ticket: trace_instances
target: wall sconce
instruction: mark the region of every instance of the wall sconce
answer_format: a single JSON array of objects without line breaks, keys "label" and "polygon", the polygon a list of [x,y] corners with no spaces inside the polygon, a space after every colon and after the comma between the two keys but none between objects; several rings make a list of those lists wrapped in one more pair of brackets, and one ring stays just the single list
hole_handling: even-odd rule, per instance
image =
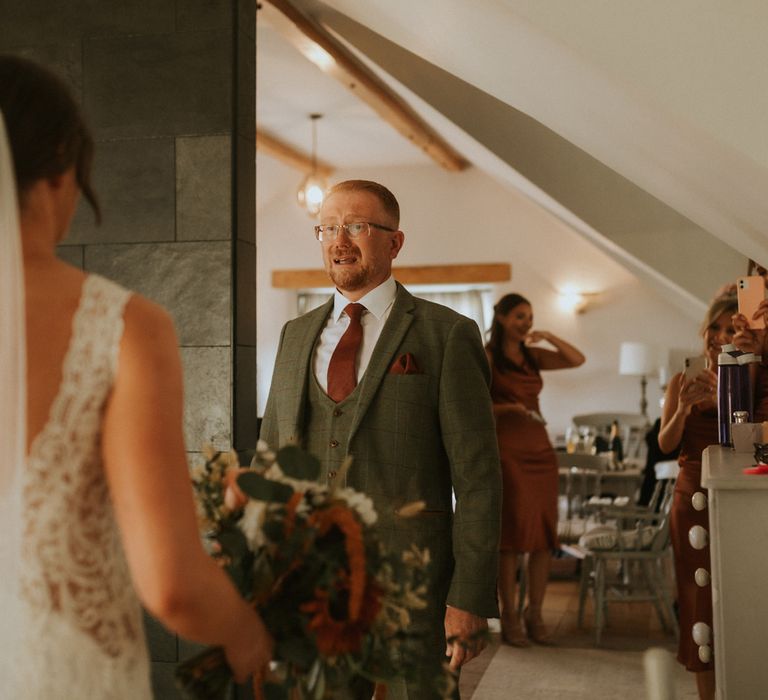
[{"label": "wall sconce", "polygon": [[564,312],[580,314],[585,312],[592,301],[600,294],[596,292],[584,292],[572,286],[567,286],[562,288],[558,292],[558,308]]},{"label": "wall sconce", "polygon": [[316,128],[317,120],[321,118],[321,114],[314,113],[309,115],[312,122],[312,170],[302,181],[297,191],[297,200],[300,206],[305,209],[312,218],[317,217],[325,197],[325,193],[327,189],[327,182],[317,171],[317,137]]}]

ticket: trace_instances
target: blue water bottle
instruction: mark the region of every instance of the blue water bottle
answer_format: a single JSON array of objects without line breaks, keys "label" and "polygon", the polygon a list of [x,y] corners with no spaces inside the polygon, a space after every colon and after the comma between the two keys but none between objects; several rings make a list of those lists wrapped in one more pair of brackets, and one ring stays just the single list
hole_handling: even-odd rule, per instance
[{"label": "blue water bottle", "polygon": [[731,446],[731,423],[733,411],[733,404],[735,396],[738,391],[738,375],[739,367],[736,358],[726,352],[721,352],[718,356],[717,387],[718,421],[718,433],[719,443],[724,446]]},{"label": "blue water bottle", "polygon": [[744,411],[748,414],[745,422],[751,422],[753,413],[752,398],[752,388],[750,378],[750,364],[754,359],[753,353],[742,353],[736,357],[737,361],[737,369],[735,375],[734,385],[732,389],[731,412],[731,420],[733,423],[733,412],[740,411]]}]

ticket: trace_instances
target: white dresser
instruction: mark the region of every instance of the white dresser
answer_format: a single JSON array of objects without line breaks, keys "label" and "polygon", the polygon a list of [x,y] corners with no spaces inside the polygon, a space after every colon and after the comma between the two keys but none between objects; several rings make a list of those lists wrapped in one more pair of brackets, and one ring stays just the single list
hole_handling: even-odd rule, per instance
[{"label": "white dresser", "polygon": [[[768,697],[768,475],[744,475],[742,469],[753,464],[752,455],[717,446],[710,446],[704,451],[702,466],[702,485],[708,492],[712,590],[714,609],[714,652],[718,700],[748,700]],[[692,633],[681,629],[681,634]]]}]

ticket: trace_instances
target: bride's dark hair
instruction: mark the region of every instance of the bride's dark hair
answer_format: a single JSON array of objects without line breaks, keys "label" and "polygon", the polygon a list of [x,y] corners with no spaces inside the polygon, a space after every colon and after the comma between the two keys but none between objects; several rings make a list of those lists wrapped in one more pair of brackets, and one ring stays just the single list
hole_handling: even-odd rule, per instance
[{"label": "bride's dark hair", "polygon": [[23,204],[24,193],[37,181],[58,176],[74,165],[77,182],[82,193],[93,209],[98,220],[100,216],[98,202],[90,183],[94,146],[92,137],[78,106],[64,83],[49,71],[33,62],[17,56],[0,54],[0,108],[6,125],[12,153],[20,204]]}]

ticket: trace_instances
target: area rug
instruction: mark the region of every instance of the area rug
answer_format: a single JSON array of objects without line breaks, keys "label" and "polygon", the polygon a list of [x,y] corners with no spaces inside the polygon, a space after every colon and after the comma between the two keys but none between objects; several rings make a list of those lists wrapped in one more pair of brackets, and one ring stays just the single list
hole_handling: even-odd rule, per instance
[{"label": "area rug", "polygon": [[[583,639],[573,640],[561,639],[556,647],[533,646],[521,649],[502,645],[497,647],[490,662],[471,696],[471,700],[550,700],[562,698],[569,700],[646,700],[642,651],[589,648],[584,646]],[[677,700],[697,700],[694,677],[676,664],[675,682]]]}]

